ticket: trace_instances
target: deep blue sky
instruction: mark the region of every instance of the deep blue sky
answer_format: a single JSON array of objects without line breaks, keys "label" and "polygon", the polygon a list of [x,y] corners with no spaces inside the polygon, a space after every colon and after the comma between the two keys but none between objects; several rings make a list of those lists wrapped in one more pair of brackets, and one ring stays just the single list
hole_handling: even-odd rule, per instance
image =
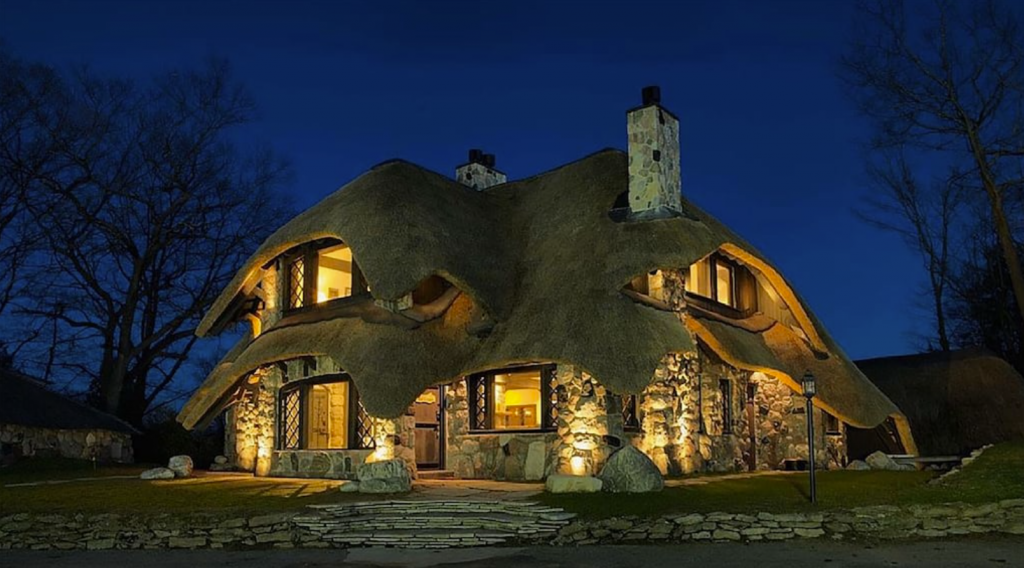
[{"label": "deep blue sky", "polygon": [[665,106],[680,117],[684,191],[690,199],[737,230],[777,264],[852,358],[910,352],[916,344],[915,332],[925,328],[915,304],[924,275],[919,262],[895,236],[867,226],[852,214],[867,193],[860,148],[866,132],[836,77],[837,62],[850,31],[853,1],[570,2],[431,2],[85,1],[0,0],[0,35],[19,56],[59,65],[88,63],[97,71],[144,78],[173,67],[199,66],[210,55],[226,57],[257,100],[262,115],[250,134],[290,158],[296,175],[290,197],[298,210],[309,206],[376,163],[398,156],[449,175],[471,146],[497,154],[498,167],[514,178],[530,176],[606,147],[626,148],[624,110],[637,105],[642,85],[660,84]]}]

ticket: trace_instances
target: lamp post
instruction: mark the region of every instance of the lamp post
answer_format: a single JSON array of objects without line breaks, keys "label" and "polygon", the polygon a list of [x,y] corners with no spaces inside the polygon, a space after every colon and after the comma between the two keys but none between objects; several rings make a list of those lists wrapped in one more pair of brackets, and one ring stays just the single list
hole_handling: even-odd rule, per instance
[{"label": "lamp post", "polygon": [[801,384],[804,395],[806,399],[806,414],[808,438],[808,458],[810,489],[810,500],[812,504],[816,504],[815,456],[814,441],[814,421],[812,400],[816,393],[815,376],[808,370],[802,378]]}]

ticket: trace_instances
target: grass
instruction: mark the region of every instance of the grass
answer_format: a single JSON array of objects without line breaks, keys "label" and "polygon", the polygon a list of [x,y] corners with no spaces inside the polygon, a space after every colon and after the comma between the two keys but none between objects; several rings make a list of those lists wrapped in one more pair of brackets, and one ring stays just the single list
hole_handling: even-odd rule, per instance
[{"label": "grass", "polygon": [[[928,472],[850,471],[819,472],[818,479],[818,506],[808,504],[807,474],[789,474],[725,480],[668,488],[657,494],[542,494],[537,498],[548,505],[562,507],[585,518],[632,515],[650,517],[674,513],[720,511],[743,512],[764,511],[781,512],[891,504],[900,505],[957,502],[977,503],[1024,497],[1024,441],[992,447],[960,473],[939,484],[927,484],[935,475]],[[93,468],[91,463],[66,460],[31,460],[0,471],[0,515],[14,512],[95,513],[211,513],[225,516],[298,510],[307,505],[367,500],[382,497],[338,492],[339,481],[256,478],[245,476],[199,476],[185,480],[145,481],[135,478],[142,466]],[[16,483],[130,475],[132,479],[107,479],[17,487],[6,486]]]},{"label": "grass", "polygon": [[629,515],[652,517],[673,513],[722,511],[737,512],[754,512],[759,511],[788,512],[857,507],[873,505],[902,505],[959,502],[977,503],[1024,497],[1024,441],[993,446],[960,473],[938,484],[927,484],[935,475],[929,472],[839,471],[820,472],[817,476],[818,506],[810,505],[808,497],[808,480],[806,474],[791,474],[728,480],[698,485],[671,487],[654,494],[602,494],[598,496],[582,494],[543,494],[538,498],[545,504],[564,508],[586,518],[598,518]]},{"label": "grass", "polygon": [[[185,480],[161,481],[146,481],[136,478],[146,468],[141,466],[106,466],[93,469],[93,463],[74,460],[29,459],[0,471],[0,515],[18,512],[51,513],[178,513],[197,512],[230,515],[267,513],[300,509],[309,504],[340,502],[346,500],[369,500],[366,495],[346,494],[337,491],[339,482],[330,480],[270,479],[242,475],[210,476],[199,475]],[[50,482],[75,479],[80,481],[13,487],[9,485],[36,482]],[[102,478],[82,482],[82,478]],[[128,475],[130,479],[114,478]]]}]

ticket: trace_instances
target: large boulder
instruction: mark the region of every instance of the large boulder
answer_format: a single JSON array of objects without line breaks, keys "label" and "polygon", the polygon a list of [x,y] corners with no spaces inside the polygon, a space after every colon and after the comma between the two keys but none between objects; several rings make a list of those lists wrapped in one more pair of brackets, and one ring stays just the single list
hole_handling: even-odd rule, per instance
[{"label": "large boulder", "polygon": [[545,490],[551,493],[593,493],[601,490],[603,483],[601,479],[590,476],[581,476],[554,474],[547,477],[545,484]]},{"label": "large boulder", "polygon": [[882,451],[876,451],[865,458],[865,461],[870,468],[874,470],[883,470],[898,471],[903,469],[899,464]]},{"label": "large boulder", "polygon": [[658,468],[650,458],[634,446],[630,445],[617,451],[608,458],[598,477],[603,483],[602,490],[612,492],[640,493],[661,491],[664,487],[664,481]]},{"label": "large boulder", "polygon": [[143,471],[140,475],[140,479],[147,480],[156,480],[175,479],[175,473],[170,469],[162,467],[158,467]]},{"label": "large boulder", "polygon": [[362,464],[357,468],[357,478],[359,482],[359,492],[366,493],[405,493],[411,490],[412,476],[406,461],[399,458]]},{"label": "large boulder", "polygon": [[178,455],[170,458],[167,468],[173,472],[175,477],[180,478],[188,477],[192,474],[194,466],[191,457],[186,455]]},{"label": "large boulder", "polygon": [[849,463],[846,467],[847,470],[860,471],[867,470],[871,470],[871,466],[864,461],[860,460],[854,460]]}]

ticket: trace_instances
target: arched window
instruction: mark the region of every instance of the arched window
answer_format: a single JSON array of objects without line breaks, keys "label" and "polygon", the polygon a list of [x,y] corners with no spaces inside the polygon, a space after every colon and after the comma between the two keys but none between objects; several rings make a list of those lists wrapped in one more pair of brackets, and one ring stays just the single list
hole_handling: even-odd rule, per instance
[{"label": "arched window", "polygon": [[369,417],[359,401],[358,394],[347,374],[325,376],[296,381],[283,387],[279,396],[279,448],[287,450],[305,449],[316,450],[359,449],[372,449],[374,445]]},{"label": "arched window", "polygon": [[351,247],[335,239],[328,239],[302,245],[283,257],[283,269],[285,276],[285,308],[289,310],[301,308],[359,295],[368,292],[369,288],[353,256]]}]

